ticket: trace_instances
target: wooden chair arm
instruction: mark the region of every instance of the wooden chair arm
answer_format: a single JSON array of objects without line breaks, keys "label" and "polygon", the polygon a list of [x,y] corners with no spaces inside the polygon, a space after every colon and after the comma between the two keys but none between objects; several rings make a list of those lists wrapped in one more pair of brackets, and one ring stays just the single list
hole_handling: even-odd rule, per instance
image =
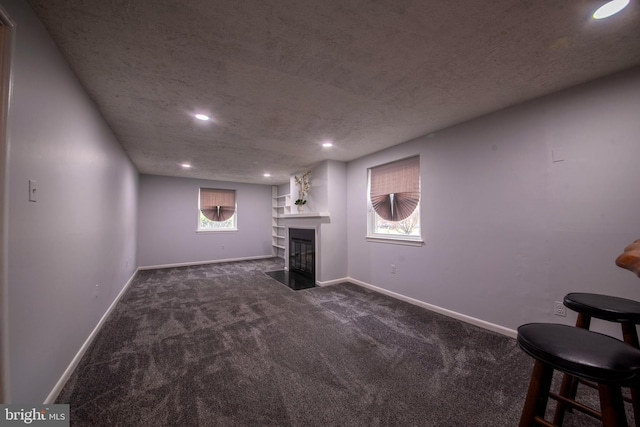
[{"label": "wooden chair arm", "polygon": [[625,248],[623,253],[616,258],[616,265],[622,268],[629,270],[633,272],[640,277],[640,239],[636,240]]}]

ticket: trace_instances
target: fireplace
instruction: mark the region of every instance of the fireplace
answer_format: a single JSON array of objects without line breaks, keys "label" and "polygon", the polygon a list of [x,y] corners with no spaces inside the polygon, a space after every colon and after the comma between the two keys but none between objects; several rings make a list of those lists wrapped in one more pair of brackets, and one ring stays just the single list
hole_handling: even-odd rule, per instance
[{"label": "fireplace", "polygon": [[315,229],[289,228],[289,271],[294,272],[309,278],[315,282]]},{"label": "fireplace", "polygon": [[266,274],[294,290],[303,290],[315,287],[315,229],[289,228],[288,255],[288,270],[282,270],[266,272]]}]

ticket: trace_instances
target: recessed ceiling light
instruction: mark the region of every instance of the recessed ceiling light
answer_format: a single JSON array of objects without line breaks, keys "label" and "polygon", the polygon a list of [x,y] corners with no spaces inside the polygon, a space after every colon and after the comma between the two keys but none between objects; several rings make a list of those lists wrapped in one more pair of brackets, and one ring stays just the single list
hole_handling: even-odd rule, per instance
[{"label": "recessed ceiling light", "polygon": [[192,167],[191,164],[187,163],[183,163],[181,164],[182,168],[188,169]]},{"label": "recessed ceiling light", "polygon": [[195,118],[199,120],[206,121],[210,120],[210,117],[206,115],[202,114],[197,114],[196,113]]},{"label": "recessed ceiling light", "polygon": [[594,12],[593,17],[595,19],[603,19],[611,16],[619,12],[623,9],[629,4],[630,0],[612,0],[599,8]]},{"label": "recessed ceiling light", "polygon": [[331,142],[324,142],[322,145],[323,147],[328,148],[333,146],[333,143]]},{"label": "recessed ceiling light", "polygon": [[269,177],[272,175],[269,173],[264,173],[263,176],[265,177]]}]

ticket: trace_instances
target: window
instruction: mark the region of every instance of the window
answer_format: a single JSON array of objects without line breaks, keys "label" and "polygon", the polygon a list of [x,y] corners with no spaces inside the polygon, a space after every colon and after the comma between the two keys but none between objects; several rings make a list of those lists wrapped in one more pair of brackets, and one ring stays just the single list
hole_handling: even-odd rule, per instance
[{"label": "window", "polygon": [[369,169],[368,196],[369,205],[368,212],[368,240],[375,241],[390,241],[395,243],[422,244],[420,225],[420,172],[419,157],[415,156]]},{"label": "window", "polygon": [[237,225],[236,220],[237,216],[236,201],[236,194],[235,190],[200,188],[199,203],[199,215],[197,231],[233,231],[237,230]]}]

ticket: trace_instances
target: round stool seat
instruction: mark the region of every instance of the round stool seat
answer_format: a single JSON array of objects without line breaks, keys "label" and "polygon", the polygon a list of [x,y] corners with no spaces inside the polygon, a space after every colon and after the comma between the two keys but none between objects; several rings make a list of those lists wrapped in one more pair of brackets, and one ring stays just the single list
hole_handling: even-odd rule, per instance
[{"label": "round stool seat", "polygon": [[579,313],[582,313],[592,317],[604,320],[621,323],[628,322],[640,324],[640,302],[636,301],[612,296],[589,293],[569,293],[564,298],[563,302],[565,306]]},{"label": "round stool seat", "polygon": [[524,351],[534,358],[556,369],[574,376],[585,378],[600,383],[610,383],[623,385],[634,383],[640,380],[640,350],[609,336],[588,330],[560,324],[532,323],[523,325],[518,328],[517,342]]}]

